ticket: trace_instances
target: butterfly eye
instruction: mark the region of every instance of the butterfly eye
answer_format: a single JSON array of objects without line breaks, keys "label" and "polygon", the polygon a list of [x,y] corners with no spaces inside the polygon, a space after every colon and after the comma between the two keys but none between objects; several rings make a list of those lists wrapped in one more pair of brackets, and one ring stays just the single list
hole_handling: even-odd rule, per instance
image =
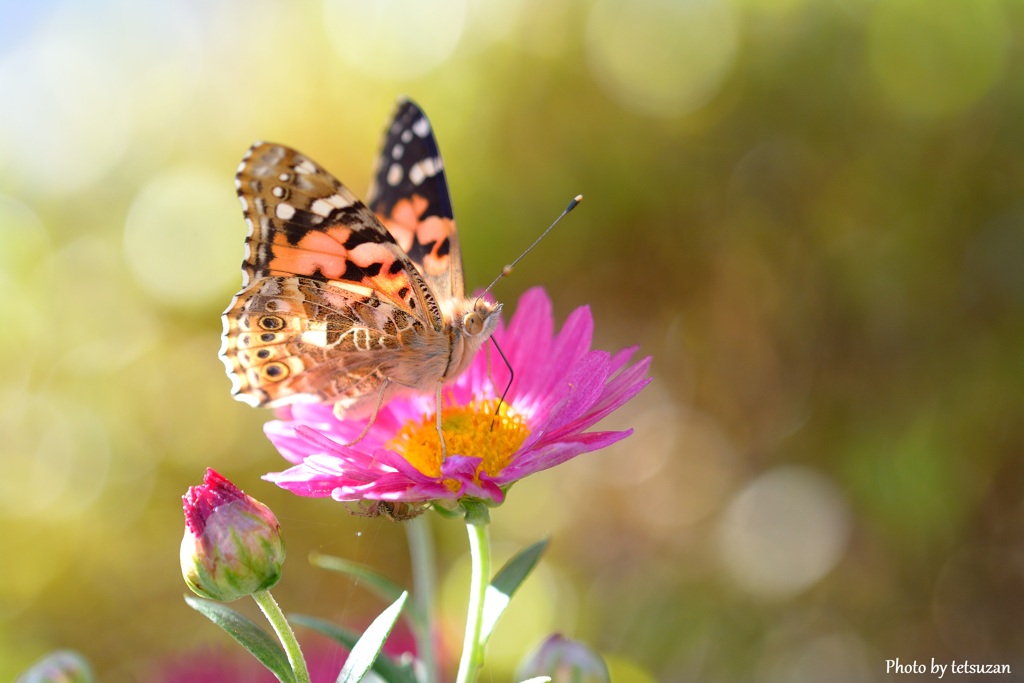
[{"label": "butterfly eye", "polygon": [[468,334],[475,335],[480,333],[483,329],[483,320],[479,314],[474,311],[466,315],[463,319],[463,325],[464,329]]}]

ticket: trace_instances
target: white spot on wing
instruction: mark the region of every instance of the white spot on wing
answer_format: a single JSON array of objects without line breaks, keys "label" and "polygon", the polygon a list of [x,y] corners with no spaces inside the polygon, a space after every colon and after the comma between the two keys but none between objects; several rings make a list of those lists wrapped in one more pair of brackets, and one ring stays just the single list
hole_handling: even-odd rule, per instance
[{"label": "white spot on wing", "polygon": [[425,138],[430,134],[430,125],[428,121],[425,117],[422,117],[414,123],[411,128],[414,133],[420,137]]},{"label": "white spot on wing", "polygon": [[[244,393],[235,393],[234,398],[253,407],[259,407],[259,397]],[[234,384],[237,378],[232,377],[233,386],[231,390],[236,391]],[[240,391],[240,380],[238,389]]]},{"label": "white spot on wing", "polygon": [[401,137],[401,142],[408,144],[412,140],[413,136],[412,131],[407,129],[402,132]]},{"label": "white spot on wing", "polygon": [[327,347],[327,334],[325,329],[323,330],[307,330],[301,334],[301,338],[302,342],[319,347]]},{"label": "white spot on wing", "polygon": [[335,287],[348,291],[361,296],[368,297],[374,296],[374,291],[370,288],[358,285],[347,281],[331,280],[327,282]]},{"label": "white spot on wing", "polygon": [[404,153],[404,145],[397,143],[392,147],[392,158],[396,160],[400,159]]},{"label": "white spot on wing", "polygon": [[388,185],[395,186],[401,182],[404,175],[401,165],[397,163],[393,163],[388,170],[387,179]]},{"label": "white spot on wing", "polygon": [[329,197],[317,199],[310,207],[311,212],[320,216],[325,217],[329,216],[332,210],[337,209],[344,208],[351,205],[351,202],[347,200],[339,194],[334,194]]},{"label": "white spot on wing", "polygon": [[285,195],[285,191],[283,187],[279,186],[275,186],[272,190],[273,195],[278,198],[283,198]]},{"label": "white spot on wing", "polygon": [[282,220],[290,220],[296,212],[295,208],[289,204],[285,203],[279,203],[276,207],[276,217]]},{"label": "white spot on wing", "polygon": [[439,157],[425,158],[409,169],[409,178],[413,184],[418,186],[425,180],[434,176],[442,170],[442,165]]},{"label": "white spot on wing", "polygon": [[293,168],[299,173],[312,174],[316,174],[316,167],[308,159],[304,159]]}]

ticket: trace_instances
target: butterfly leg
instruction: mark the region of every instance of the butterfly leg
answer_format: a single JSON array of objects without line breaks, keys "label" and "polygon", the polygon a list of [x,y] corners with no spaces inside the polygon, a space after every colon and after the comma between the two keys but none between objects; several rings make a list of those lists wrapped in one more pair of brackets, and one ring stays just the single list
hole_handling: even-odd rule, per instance
[{"label": "butterfly leg", "polygon": [[378,392],[377,401],[373,411],[368,420],[366,425],[358,436],[353,440],[347,443],[343,444],[347,447],[352,447],[363,439],[368,433],[375,421],[383,404],[385,395],[385,391],[390,381],[385,377]]},{"label": "butterfly leg", "polygon": [[446,446],[442,426],[442,382],[437,382],[435,391],[436,411],[436,428],[439,436],[441,449],[442,460],[447,457]]}]

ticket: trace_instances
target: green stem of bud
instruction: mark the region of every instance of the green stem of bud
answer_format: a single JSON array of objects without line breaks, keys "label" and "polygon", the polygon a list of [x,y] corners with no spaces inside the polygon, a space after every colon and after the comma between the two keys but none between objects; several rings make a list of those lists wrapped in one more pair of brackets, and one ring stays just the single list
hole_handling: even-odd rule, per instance
[{"label": "green stem of bud", "polygon": [[300,646],[291,627],[277,603],[268,590],[254,592],[252,596],[270,623],[277,635],[286,653],[297,683],[310,683],[310,678]]},{"label": "green stem of bud", "polygon": [[467,526],[471,556],[471,582],[467,620],[463,651],[457,676],[456,683],[472,683],[476,678],[483,661],[483,652],[484,644],[481,640],[484,602],[485,595],[489,580],[491,562],[488,525],[478,517],[471,519],[467,514]]}]

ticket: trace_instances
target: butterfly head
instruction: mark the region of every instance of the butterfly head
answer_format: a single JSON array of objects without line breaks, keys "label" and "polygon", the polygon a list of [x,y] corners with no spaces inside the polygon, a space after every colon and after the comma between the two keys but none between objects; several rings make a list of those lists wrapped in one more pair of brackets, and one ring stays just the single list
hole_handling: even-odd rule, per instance
[{"label": "butterfly head", "polygon": [[450,313],[452,346],[449,366],[441,379],[446,381],[461,374],[468,366],[477,350],[491,335],[497,327],[502,305],[481,298],[450,300]]},{"label": "butterfly head", "polygon": [[461,315],[462,328],[466,335],[472,338],[478,338],[481,342],[489,338],[496,328],[502,307],[501,304],[488,301],[482,298],[478,298],[472,301],[472,307]]}]

